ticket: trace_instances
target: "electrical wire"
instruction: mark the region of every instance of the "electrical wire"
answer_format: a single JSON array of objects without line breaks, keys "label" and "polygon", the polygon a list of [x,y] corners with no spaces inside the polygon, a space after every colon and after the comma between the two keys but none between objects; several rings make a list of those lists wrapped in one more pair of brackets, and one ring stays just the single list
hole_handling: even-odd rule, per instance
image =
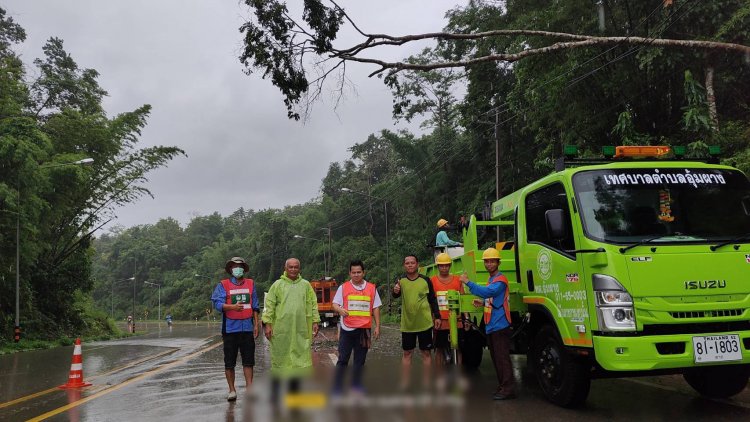
[{"label": "electrical wire", "polygon": [[[329,223],[331,230],[345,228],[365,218],[369,213],[370,201],[357,208],[349,213]],[[604,68],[646,48],[649,44],[634,47],[594,69],[584,74],[573,78],[562,90],[569,89],[584,80],[592,76]],[[463,151],[452,151],[453,148],[438,149],[437,153],[412,167],[412,175],[417,175],[434,165],[458,154]],[[629,37],[582,63],[575,66],[543,82],[534,89],[540,89],[552,83],[614,50],[624,45]],[[679,13],[681,9],[693,2],[692,6],[675,19],[668,23],[666,18],[659,24],[650,37],[652,41],[678,20],[699,4],[693,0],[689,0],[680,4],[671,17],[673,17]],[[499,115],[501,109],[505,108],[502,113],[510,111],[511,101],[506,101],[476,116],[473,124],[464,128],[464,133],[471,131],[484,123],[478,121],[477,117],[489,116],[493,113]],[[387,186],[385,192],[379,192],[379,196],[366,195],[374,199],[391,202],[405,195],[401,186]],[[662,7],[661,3],[652,10],[635,28],[639,28]],[[520,116],[520,111],[496,123],[500,126]],[[595,114],[597,116],[609,111],[623,104],[625,100],[607,109]],[[470,156],[471,161],[483,152],[478,150]],[[484,134],[494,129],[490,127]]]}]

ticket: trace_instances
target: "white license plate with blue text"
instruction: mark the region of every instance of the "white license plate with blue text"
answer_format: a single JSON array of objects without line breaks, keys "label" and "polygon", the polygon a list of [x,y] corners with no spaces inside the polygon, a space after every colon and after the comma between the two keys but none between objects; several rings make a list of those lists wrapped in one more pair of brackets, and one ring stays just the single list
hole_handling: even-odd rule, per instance
[{"label": "white license plate with blue text", "polygon": [[726,334],[728,335],[706,336],[696,336],[692,338],[695,364],[731,361],[738,361],[742,359],[742,349],[739,335],[735,334]]}]

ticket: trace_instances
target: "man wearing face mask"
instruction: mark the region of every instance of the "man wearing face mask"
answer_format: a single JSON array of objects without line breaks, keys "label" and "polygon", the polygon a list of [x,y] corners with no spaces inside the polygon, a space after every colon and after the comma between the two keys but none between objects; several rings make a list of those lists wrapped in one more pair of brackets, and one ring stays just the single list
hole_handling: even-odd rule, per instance
[{"label": "man wearing face mask", "polygon": [[232,257],[225,265],[225,271],[230,274],[230,278],[222,280],[215,289],[211,298],[215,308],[222,313],[222,333],[225,369],[225,374],[229,388],[228,401],[234,401],[237,397],[235,386],[235,369],[238,351],[241,355],[244,376],[247,388],[252,385],[255,347],[255,339],[259,334],[260,323],[259,318],[259,303],[252,279],[243,277],[250,270],[248,265],[241,257]]}]

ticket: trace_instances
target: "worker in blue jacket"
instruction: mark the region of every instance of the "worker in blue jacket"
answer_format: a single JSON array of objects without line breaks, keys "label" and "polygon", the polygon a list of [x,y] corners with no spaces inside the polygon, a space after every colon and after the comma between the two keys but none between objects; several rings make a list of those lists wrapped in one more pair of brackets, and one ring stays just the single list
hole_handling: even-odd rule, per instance
[{"label": "worker in blue jacket", "polygon": [[466,274],[462,274],[460,278],[472,294],[484,299],[484,315],[485,329],[487,336],[488,346],[495,369],[499,385],[493,396],[493,400],[503,400],[515,398],[515,384],[510,356],[511,334],[511,319],[508,298],[509,298],[508,279],[498,270],[500,262],[500,255],[496,248],[488,248],[483,253],[482,257],[485,268],[489,273],[489,279],[486,286],[481,286],[469,280]]}]

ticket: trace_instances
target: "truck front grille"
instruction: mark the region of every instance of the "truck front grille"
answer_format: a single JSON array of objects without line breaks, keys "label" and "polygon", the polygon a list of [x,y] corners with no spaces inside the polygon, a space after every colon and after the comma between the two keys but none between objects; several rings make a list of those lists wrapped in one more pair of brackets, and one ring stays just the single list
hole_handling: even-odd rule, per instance
[{"label": "truck front grille", "polygon": [[750,330],[750,321],[728,321],[726,322],[692,323],[660,324],[644,324],[643,328],[642,335],[660,335],[683,334],[717,333],[728,332],[746,331]]},{"label": "truck front grille", "polygon": [[676,319],[684,319],[705,318],[728,317],[734,317],[742,315],[745,309],[729,309],[727,310],[694,311],[676,312],[668,312],[672,317]]}]

